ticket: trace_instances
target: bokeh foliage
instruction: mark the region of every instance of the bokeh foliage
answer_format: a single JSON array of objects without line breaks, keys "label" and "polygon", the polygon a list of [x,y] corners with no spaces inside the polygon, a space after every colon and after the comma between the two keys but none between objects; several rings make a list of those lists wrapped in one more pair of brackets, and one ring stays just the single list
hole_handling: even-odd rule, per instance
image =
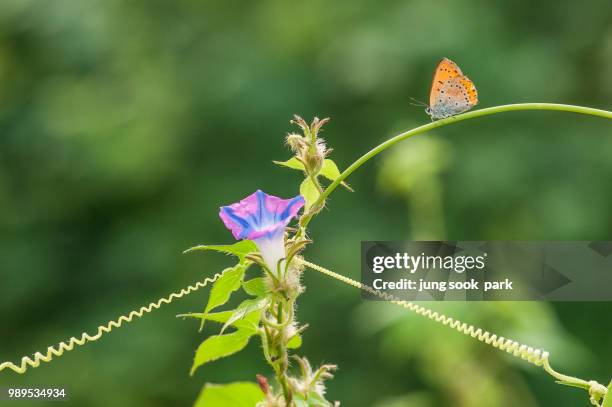
[{"label": "bokeh foliage", "polygon": [[[180,251],[196,243],[232,243],[217,216],[218,206],[235,201],[258,188],[280,196],[296,195],[300,177],[271,163],[290,156],[281,143],[292,113],[333,118],[324,133],[341,168],[384,138],[429,119],[421,109],[409,105],[409,96],[426,100],[433,67],[442,55],[454,59],[477,84],[482,106],[529,101],[563,102],[610,109],[612,102],[612,13],[608,1],[415,1],[285,2],[135,1],[3,0],[0,4],[0,350],[0,360],[12,360],[81,332],[228,266],[229,259],[214,254],[181,256]],[[439,142],[450,159],[443,170],[426,174],[440,187],[441,215],[430,223],[443,224],[446,238],[460,240],[511,239],[611,239],[612,131],[604,120],[550,112],[518,112],[462,123],[423,136]],[[584,405],[584,394],[555,386],[548,376],[507,356],[383,304],[361,304],[360,293],[308,271],[299,310],[302,321],[312,324],[304,337],[303,351],[314,362],[339,363],[337,378],[328,385],[331,395],[349,406],[475,405]],[[178,313],[201,310],[207,293],[197,293],[23,376],[0,374],[0,385],[67,385],[75,406],[171,406],[192,404],[204,382],[253,381],[255,373],[267,373],[258,347],[252,343],[240,357],[218,361],[188,378],[194,347],[218,328],[197,332],[197,325],[173,318]],[[552,351],[552,362],[571,373],[605,382],[612,376],[612,357],[609,303],[555,304],[501,303],[497,304],[433,304],[438,310]],[[410,195],[388,194],[378,180],[383,158],[365,166],[349,180],[357,193],[338,190],[312,228],[313,245],[306,253],[310,259],[354,277],[359,275],[359,240],[416,239],[415,225],[428,225],[409,211]]]}]

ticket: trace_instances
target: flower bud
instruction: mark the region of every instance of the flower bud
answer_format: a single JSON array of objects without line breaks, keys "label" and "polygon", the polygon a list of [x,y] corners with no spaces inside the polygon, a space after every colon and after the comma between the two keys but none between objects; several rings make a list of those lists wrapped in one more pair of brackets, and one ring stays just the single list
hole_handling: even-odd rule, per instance
[{"label": "flower bud", "polygon": [[257,374],[256,377],[257,382],[260,388],[265,395],[269,394],[270,388],[270,387],[266,377],[260,374]]},{"label": "flower bud", "polygon": [[323,159],[321,155],[319,154],[307,154],[305,158],[304,156],[304,161],[306,166],[309,173],[314,174],[319,174],[317,173],[321,170],[323,163]]},{"label": "flower bud", "polygon": [[294,114],[294,118],[290,121],[290,123],[298,125],[302,130],[305,133],[309,131],[309,127],[305,120],[301,117],[297,115]]},{"label": "flower bud", "polygon": [[304,139],[301,135],[293,133],[289,133],[286,138],[285,141],[293,153],[298,154],[306,147],[306,143]]}]

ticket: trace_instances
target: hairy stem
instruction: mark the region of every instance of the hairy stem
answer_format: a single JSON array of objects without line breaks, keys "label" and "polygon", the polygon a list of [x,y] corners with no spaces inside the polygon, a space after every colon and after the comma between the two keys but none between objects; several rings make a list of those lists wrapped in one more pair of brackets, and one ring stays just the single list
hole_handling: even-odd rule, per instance
[{"label": "hairy stem", "polygon": [[[285,339],[281,329],[279,334],[276,352],[278,356],[277,365],[278,363],[277,375],[277,379],[282,388],[286,404],[286,405],[290,405],[292,397],[287,381],[287,369],[288,365],[287,361],[288,357],[284,343]],[[283,325],[283,302],[282,300],[278,302],[277,322],[279,325]]]},{"label": "hairy stem", "polygon": [[[287,344],[290,338],[286,336],[287,327],[293,323],[294,317],[295,298],[286,299],[287,293],[277,292],[265,311],[262,320],[263,327],[261,333],[263,349],[266,360],[271,366],[274,372],[276,380],[280,388],[286,406],[291,406],[293,398],[293,390],[289,382],[288,368],[289,366]],[[265,315],[268,314],[270,318]]]}]

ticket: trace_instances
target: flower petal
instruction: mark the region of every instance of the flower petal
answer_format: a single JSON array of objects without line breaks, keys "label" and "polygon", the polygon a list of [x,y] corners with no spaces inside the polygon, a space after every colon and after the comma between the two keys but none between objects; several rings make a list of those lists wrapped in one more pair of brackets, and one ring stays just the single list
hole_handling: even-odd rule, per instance
[{"label": "flower petal", "polygon": [[237,203],[227,206],[220,207],[220,216],[226,226],[232,233],[236,239],[257,239],[263,236],[269,236],[276,235],[280,229],[284,230],[286,226],[297,214],[304,205],[305,202],[303,196],[298,196],[291,199],[283,199],[270,195],[265,194],[262,190],[257,190],[256,192]]},{"label": "flower petal", "polygon": [[282,269],[286,255],[284,236],[284,230],[279,229],[274,233],[260,236],[262,237],[253,238],[254,243],[256,244],[263,259],[267,266],[272,272],[276,273],[279,268]]}]

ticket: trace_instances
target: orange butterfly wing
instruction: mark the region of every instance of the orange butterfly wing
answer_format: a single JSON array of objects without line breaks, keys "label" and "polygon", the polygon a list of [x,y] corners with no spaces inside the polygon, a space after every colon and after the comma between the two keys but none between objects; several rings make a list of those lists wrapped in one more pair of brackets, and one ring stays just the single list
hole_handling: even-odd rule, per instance
[{"label": "orange butterfly wing", "polygon": [[468,100],[470,105],[473,106],[478,104],[478,93],[476,88],[473,82],[466,76],[462,76],[460,79],[460,83],[462,84],[464,89],[467,94]]},{"label": "orange butterfly wing", "polygon": [[461,70],[456,63],[444,57],[438,64],[434,73],[430,94],[430,106],[433,106],[435,103],[436,97],[439,93],[442,85],[448,80],[457,77],[464,76]]}]

